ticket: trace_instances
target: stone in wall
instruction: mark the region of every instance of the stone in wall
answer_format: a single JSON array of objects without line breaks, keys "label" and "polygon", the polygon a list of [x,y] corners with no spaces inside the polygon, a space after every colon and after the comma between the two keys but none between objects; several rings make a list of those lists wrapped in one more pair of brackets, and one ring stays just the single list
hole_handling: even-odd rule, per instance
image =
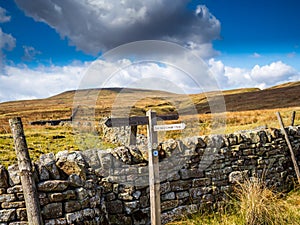
[{"label": "stone in wall", "polygon": [[82,179],[86,179],[86,175],[85,166],[86,168],[85,161],[83,156],[80,151],[74,152],[63,151],[56,154],[56,166],[63,172],[67,175],[75,174],[79,175]]},{"label": "stone in wall", "polygon": [[4,166],[2,165],[0,165],[0,188],[7,188],[9,186],[8,173]]}]

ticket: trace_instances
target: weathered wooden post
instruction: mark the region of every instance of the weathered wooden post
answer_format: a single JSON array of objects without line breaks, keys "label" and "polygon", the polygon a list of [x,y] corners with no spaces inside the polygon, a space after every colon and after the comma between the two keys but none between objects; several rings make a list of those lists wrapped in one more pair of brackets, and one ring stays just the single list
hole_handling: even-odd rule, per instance
[{"label": "weathered wooden post", "polygon": [[129,145],[136,145],[137,128],[137,124],[136,126],[131,126],[130,131],[130,138]]},{"label": "weathered wooden post", "polygon": [[296,113],[294,110],[292,113],[291,124],[291,126],[294,126],[295,117]]},{"label": "weathered wooden post", "polygon": [[299,185],[300,183],[300,173],[299,169],[298,164],[295,157],[292,146],[289,140],[288,135],[284,127],[284,124],[281,117],[280,112],[277,112],[277,117],[281,127],[281,129],[285,136],[285,139],[287,143],[288,147],[290,151],[291,156],[294,167],[294,169],[296,173]]},{"label": "weathered wooden post", "polygon": [[156,131],[154,131],[154,126],[158,124],[157,123],[156,112],[149,110],[146,114],[148,117],[149,122],[147,126],[148,146],[148,158],[149,178],[150,198],[150,202],[151,224],[154,225],[160,225],[161,223],[161,215],[160,194],[160,190],[159,167],[159,159],[158,155],[157,146],[158,140]]},{"label": "weathered wooden post", "polygon": [[28,222],[29,225],[42,225],[43,222],[40,211],[40,205],[35,182],[33,176],[33,172],[32,165],[27,146],[26,140],[23,129],[21,118],[17,117],[9,120],[9,122],[12,132],[14,141],[15,149],[18,161],[18,164],[20,175],[24,196],[26,207]]}]

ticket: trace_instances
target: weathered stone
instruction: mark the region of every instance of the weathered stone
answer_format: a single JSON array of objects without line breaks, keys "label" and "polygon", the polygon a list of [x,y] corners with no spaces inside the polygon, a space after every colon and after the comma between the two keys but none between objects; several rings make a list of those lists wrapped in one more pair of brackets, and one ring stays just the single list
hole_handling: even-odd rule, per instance
[{"label": "weathered stone", "polygon": [[141,196],[140,198],[140,202],[141,208],[145,208],[149,207],[150,203],[149,202],[149,198],[146,196]]},{"label": "weathered stone", "polygon": [[5,202],[12,202],[16,200],[16,198],[14,194],[2,194],[4,195],[0,195],[0,203]]},{"label": "weathered stone", "polygon": [[123,213],[123,205],[122,201],[118,200],[114,200],[116,201],[106,202],[106,208],[108,213],[111,214],[118,214]]},{"label": "weathered stone", "polygon": [[42,213],[43,217],[43,218],[48,219],[52,219],[61,217],[63,215],[63,211],[61,210],[63,210],[62,203],[51,203],[49,204],[44,206],[41,213]]},{"label": "weathered stone", "polygon": [[68,224],[80,224],[79,221],[80,223],[83,219],[83,212],[81,211],[76,211],[78,212],[67,213],[65,217],[66,217],[67,223]]},{"label": "weathered stone", "polygon": [[85,199],[79,200],[80,205],[81,203],[81,208],[83,209],[89,207],[90,203],[90,200],[87,196]]},{"label": "weathered stone", "polygon": [[131,195],[129,195],[131,194],[126,192],[124,193],[119,193],[118,198],[122,200],[130,201],[133,200],[133,196]]},{"label": "weathered stone", "polygon": [[8,194],[19,193],[23,192],[23,190],[22,185],[15,185],[15,186],[8,188],[7,191]]},{"label": "weathered stone", "polygon": [[160,184],[160,193],[163,194],[164,194],[171,191],[171,189],[170,182],[167,182]]},{"label": "weathered stone", "polygon": [[68,181],[60,180],[48,180],[50,181],[45,181],[38,184],[38,190],[41,191],[48,192],[52,192],[63,191],[67,189],[69,185],[69,183]]},{"label": "weathered stone", "polygon": [[27,221],[27,213],[26,208],[18,208],[17,210],[16,208],[17,220],[23,221]]},{"label": "weathered stone", "polygon": [[6,193],[6,188],[0,188],[0,195],[1,195]]},{"label": "weathered stone", "polygon": [[120,224],[125,225],[131,225],[133,224],[131,218],[127,216],[121,214],[115,215],[113,215],[109,214],[108,217],[111,224],[116,225]]},{"label": "weathered stone", "polygon": [[113,193],[108,193],[105,197],[106,201],[111,201],[116,199],[116,195]]},{"label": "weathered stone", "polygon": [[48,197],[50,201],[51,202],[60,202],[64,200],[64,197],[62,193],[50,193],[49,195],[48,193]]},{"label": "weathered stone", "polygon": [[113,184],[107,181],[103,181],[105,180],[102,181],[98,184],[102,187],[103,193],[105,193],[112,192],[113,190]]},{"label": "weathered stone", "polygon": [[135,199],[139,199],[141,195],[141,191],[136,191],[132,194],[134,198]]},{"label": "weathered stone", "polygon": [[180,170],[181,178],[185,180],[185,179],[196,178],[204,177],[204,174],[202,170],[196,169],[182,169]]},{"label": "weathered stone", "polygon": [[191,188],[189,191],[190,195],[191,198],[196,199],[201,197],[205,192],[203,189],[203,187],[199,187],[195,188]]},{"label": "weathered stone", "polygon": [[68,179],[68,180],[70,184],[70,186],[75,187],[81,187],[85,184],[84,183],[79,175],[75,174],[71,174]]},{"label": "weathered stone", "polygon": [[234,171],[230,173],[229,176],[229,182],[232,183],[239,183],[243,182],[246,177],[248,171]]},{"label": "weathered stone", "polygon": [[88,193],[86,189],[81,187],[82,188],[77,188],[75,189],[77,196],[78,199],[80,200],[84,199],[88,197]]},{"label": "weathered stone", "polygon": [[55,155],[52,153],[47,153],[49,154],[44,154],[40,156],[40,161],[39,159],[40,165],[40,166],[46,168],[48,172],[48,176],[49,176],[53,179],[60,179],[60,175],[55,163],[56,163]]},{"label": "weathered stone", "polygon": [[137,146],[131,146],[130,145],[129,150],[132,156],[132,160],[134,164],[141,163],[145,161],[143,157],[143,155]]},{"label": "weathered stone", "polygon": [[62,192],[56,193],[50,193],[49,192],[48,197],[50,201],[51,202],[60,202],[60,201],[72,199],[76,199],[76,194],[74,190],[67,190],[67,191],[60,193]]},{"label": "weathered stone", "polygon": [[24,194],[22,193],[16,193],[17,199],[21,201],[24,200]]},{"label": "weathered stone", "polygon": [[175,198],[175,193],[174,192],[171,192],[167,193],[161,196],[161,200],[163,201],[168,200],[174,200]]},{"label": "weathered stone", "polygon": [[45,222],[45,225],[67,225],[67,220],[64,218],[59,218],[57,219],[46,220]]},{"label": "weathered stone", "polygon": [[184,181],[180,180],[179,181],[175,181],[170,183],[171,190],[174,191],[179,191],[188,190],[191,186],[191,181],[189,180]]},{"label": "weathered stone", "polygon": [[18,165],[16,164],[10,166],[8,167],[9,179],[10,177],[9,182],[10,186],[12,186],[16,185],[21,184],[19,169]]},{"label": "weathered stone", "polygon": [[4,166],[0,164],[0,188],[7,188],[9,186],[8,173]]},{"label": "weathered stone", "polygon": [[68,201],[64,203],[64,208],[66,213],[74,212],[77,211],[81,209],[81,204],[77,201]]},{"label": "weathered stone", "polygon": [[16,208],[21,208],[25,207],[25,203],[24,201],[21,201],[17,202],[3,202],[1,205],[1,206],[3,209]]},{"label": "weathered stone", "polygon": [[189,197],[189,192],[188,191],[184,191],[182,192],[177,192],[176,194],[176,198],[179,199],[183,199]]},{"label": "weathered stone", "polygon": [[49,172],[46,167],[41,165],[37,165],[37,169],[39,176],[40,181],[42,181],[49,180],[50,176]]},{"label": "weathered stone", "polygon": [[16,210],[14,209],[2,209],[4,210],[0,210],[0,222],[10,222],[14,220],[16,216]]},{"label": "weathered stone", "polygon": [[129,149],[128,148],[124,146],[119,146],[121,147],[118,147],[112,150],[111,153],[116,159],[121,161],[122,162],[127,164],[131,164],[133,163],[132,158],[132,156]]},{"label": "weathered stone", "polygon": [[56,166],[67,175],[76,174],[80,176],[81,178],[85,180],[86,179],[85,162],[83,155],[79,152],[73,152],[63,151],[56,154]]},{"label": "weathered stone", "polygon": [[196,187],[210,185],[211,183],[211,179],[209,178],[196,178],[198,179],[193,179],[192,182],[192,187]]},{"label": "weathered stone", "polygon": [[130,202],[124,202],[124,206],[126,214],[130,215],[131,214],[139,208],[139,201],[134,201]]},{"label": "weathered stone", "polygon": [[178,200],[168,200],[170,201],[165,201],[161,203],[161,211],[164,211],[172,209],[178,206]]}]

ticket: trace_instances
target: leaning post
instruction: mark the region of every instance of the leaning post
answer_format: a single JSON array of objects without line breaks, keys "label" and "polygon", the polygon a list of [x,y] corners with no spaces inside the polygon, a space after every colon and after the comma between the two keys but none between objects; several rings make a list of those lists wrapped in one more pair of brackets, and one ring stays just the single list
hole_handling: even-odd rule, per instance
[{"label": "leaning post", "polygon": [[31,160],[29,154],[25,136],[24,133],[21,118],[17,117],[16,118],[10,119],[9,122],[12,131],[17,158],[20,175],[24,196],[26,207],[27,214],[28,224],[33,225],[43,225],[43,221],[41,216],[39,200],[36,186],[33,175],[33,170]]}]

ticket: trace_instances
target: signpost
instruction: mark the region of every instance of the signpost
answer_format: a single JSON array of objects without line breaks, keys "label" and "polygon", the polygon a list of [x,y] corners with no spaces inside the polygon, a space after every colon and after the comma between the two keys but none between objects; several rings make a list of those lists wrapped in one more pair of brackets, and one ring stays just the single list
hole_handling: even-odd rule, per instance
[{"label": "signpost", "polygon": [[181,124],[177,124],[161,125],[155,125],[154,127],[154,131],[164,131],[179,130],[183,130],[185,128],[185,124],[183,123],[179,123]]},{"label": "signpost", "polygon": [[[126,126],[130,126],[131,128],[130,133],[131,131],[130,138],[130,145],[134,145],[136,144],[137,126],[140,125],[148,125],[148,122],[149,120],[147,116],[133,116],[135,117],[123,118],[109,118],[105,121],[105,125],[108,127],[115,127]],[[176,120],[179,118],[178,114],[174,114],[172,115],[157,115],[156,117],[160,120]]]},{"label": "signpost", "polygon": [[[157,125],[157,119],[166,120],[176,120],[179,118],[178,115],[169,115],[157,116],[155,111],[149,110],[144,117],[115,118],[110,118],[106,120],[105,124],[107,127],[126,126],[131,126],[131,131],[137,132],[137,125],[147,125],[148,149],[148,159],[149,177],[150,199],[150,205],[151,225],[161,225],[161,217],[160,194],[160,189],[159,166],[159,160],[157,147],[158,145],[157,131],[180,130],[186,128],[184,123],[177,124],[161,125]],[[132,136],[136,137],[136,133],[131,135],[131,139],[132,141]]]}]

